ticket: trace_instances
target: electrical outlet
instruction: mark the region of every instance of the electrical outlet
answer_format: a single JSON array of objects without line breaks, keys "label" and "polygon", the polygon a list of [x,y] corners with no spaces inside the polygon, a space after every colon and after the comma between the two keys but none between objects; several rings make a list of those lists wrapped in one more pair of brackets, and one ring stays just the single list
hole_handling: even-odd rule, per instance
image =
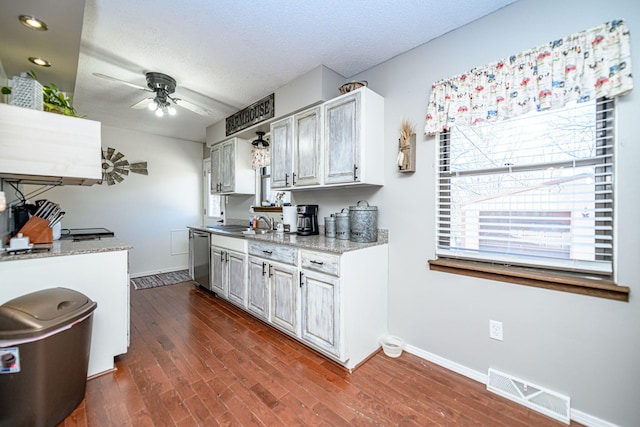
[{"label": "electrical outlet", "polygon": [[489,324],[490,326],[490,338],[501,341],[503,341],[503,326],[502,322],[493,320],[490,320]]}]

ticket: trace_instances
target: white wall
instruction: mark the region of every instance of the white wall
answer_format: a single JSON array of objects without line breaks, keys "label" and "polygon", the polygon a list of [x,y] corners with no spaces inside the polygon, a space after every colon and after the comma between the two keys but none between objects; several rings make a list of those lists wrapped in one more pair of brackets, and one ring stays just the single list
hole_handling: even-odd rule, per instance
[{"label": "white wall", "polygon": [[[618,103],[617,212],[617,271],[619,284],[631,287],[631,300],[627,303],[429,271],[427,261],[435,257],[435,170],[435,139],[423,136],[422,129],[431,84],[440,79],[613,19],[624,18],[631,30],[633,51],[640,46],[640,3],[624,0],[599,1],[591,0],[520,0],[512,5],[350,79],[367,80],[370,88],[385,97],[386,185],[379,188],[295,192],[293,203],[319,203],[320,218],[363,199],[379,208],[379,226],[390,230],[389,333],[403,337],[414,349],[434,354],[483,375],[490,366],[570,396],[574,413],[593,424],[596,417],[622,426],[640,425],[640,407],[637,403],[636,385],[640,380],[640,285],[634,279],[640,277],[640,223],[638,219],[640,184],[640,144],[636,141],[640,131],[640,86]],[[203,148],[197,144],[105,127],[102,146],[112,145],[125,153],[128,160],[149,160],[150,176],[130,175],[121,185],[84,188],[67,187],[51,191],[45,196],[62,204],[69,213],[64,226],[104,226],[114,230],[119,238],[134,244],[130,267],[133,273],[186,267],[186,257],[169,255],[169,231],[200,222],[201,202],[199,173]],[[403,117],[417,124],[417,171],[412,174],[399,174],[394,164],[400,123]],[[504,342],[488,339],[488,319],[504,322]],[[246,209],[241,199],[235,207],[239,215]],[[636,70],[640,69],[640,52],[634,52]]]},{"label": "white wall", "polygon": [[67,213],[62,222],[63,228],[104,227],[113,231],[117,238],[132,245],[130,253],[130,274],[135,276],[165,271],[173,271],[187,268],[188,256],[186,252],[187,226],[201,224],[202,200],[202,181],[201,177],[203,144],[110,127],[102,125],[102,147],[112,147],[123,153],[129,162],[148,161],[149,176],[131,173],[120,183],[110,186],[105,184],[88,187],[65,186],[53,189],[35,198],[45,198],[60,204]]},{"label": "white wall", "polygon": [[[640,202],[639,134],[640,86],[618,102],[617,205],[617,272],[619,284],[631,287],[630,303],[620,302],[430,271],[426,261],[435,257],[435,186],[434,182],[435,140],[424,136],[422,129],[431,83],[444,78],[613,19],[624,18],[631,31],[635,70],[640,70],[640,3],[626,0],[599,1],[565,0],[521,0],[497,12],[352,78],[368,80],[370,88],[385,97],[386,153],[387,162],[386,185],[370,197],[380,205],[379,226],[390,229],[389,332],[401,336],[411,345],[483,374],[492,367],[568,395],[578,416],[591,416],[624,426],[640,426],[637,386],[640,381],[640,285],[637,280],[640,276],[640,224],[638,217]],[[394,166],[399,125],[403,117],[417,124],[417,171],[414,175],[397,173]],[[489,340],[488,319],[503,321],[504,342]],[[332,204],[330,194],[319,192],[317,199],[325,212],[335,210],[345,203]],[[356,200],[360,194],[351,194],[348,199]]]}]

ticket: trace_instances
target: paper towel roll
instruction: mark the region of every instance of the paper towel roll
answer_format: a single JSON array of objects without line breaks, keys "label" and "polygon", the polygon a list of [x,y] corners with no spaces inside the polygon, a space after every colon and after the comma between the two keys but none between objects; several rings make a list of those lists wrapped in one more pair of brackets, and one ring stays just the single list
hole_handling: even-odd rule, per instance
[{"label": "paper towel roll", "polygon": [[289,232],[297,232],[297,206],[282,206],[283,212],[283,222],[285,225],[289,224]]}]

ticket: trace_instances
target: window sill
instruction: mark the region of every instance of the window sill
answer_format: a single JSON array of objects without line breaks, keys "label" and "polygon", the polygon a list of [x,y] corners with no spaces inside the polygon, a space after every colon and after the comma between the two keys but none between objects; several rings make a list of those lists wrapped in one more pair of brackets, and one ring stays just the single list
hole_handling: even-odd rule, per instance
[{"label": "window sill", "polygon": [[612,281],[579,277],[560,272],[552,272],[522,267],[502,266],[473,261],[441,258],[428,261],[430,270],[438,271],[529,286],[616,300],[628,302],[630,291],[629,287],[616,285]]}]

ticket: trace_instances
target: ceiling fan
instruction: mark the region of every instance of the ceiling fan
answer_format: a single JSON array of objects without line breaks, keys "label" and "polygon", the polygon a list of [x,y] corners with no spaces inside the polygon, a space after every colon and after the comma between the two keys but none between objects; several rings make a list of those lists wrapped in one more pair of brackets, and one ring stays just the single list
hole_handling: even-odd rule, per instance
[{"label": "ceiling fan", "polygon": [[[93,73],[94,76],[118,82],[134,88],[148,92],[154,93],[156,95],[143,99],[130,107],[136,109],[148,108],[156,113],[160,118],[166,114],[175,115],[176,111],[171,102],[174,104],[189,110],[203,116],[211,116],[211,111],[203,107],[182,99],[172,96],[176,88],[176,81],[171,76],[158,72],[146,72],[147,88],[117,78],[98,73]],[[222,103],[229,107],[229,105]]]}]

